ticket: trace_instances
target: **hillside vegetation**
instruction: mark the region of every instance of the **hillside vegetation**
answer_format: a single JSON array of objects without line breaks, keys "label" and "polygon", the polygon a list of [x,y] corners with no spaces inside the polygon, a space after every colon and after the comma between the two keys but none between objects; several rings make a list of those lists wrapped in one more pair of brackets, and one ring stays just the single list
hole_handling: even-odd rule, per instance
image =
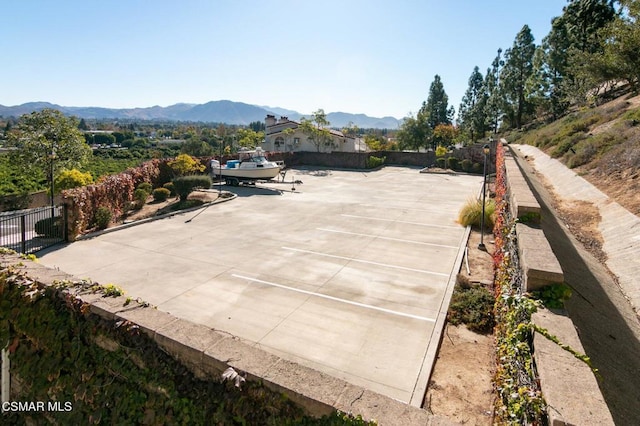
[{"label": "hillside vegetation", "polygon": [[640,97],[628,94],[596,107],[578,109],[560,119],[549,124],[533,123],[527,129],[506,134],[506,139],[511,143],[534,145],[574,170],[620,204],[636,215],[640,215]]}]

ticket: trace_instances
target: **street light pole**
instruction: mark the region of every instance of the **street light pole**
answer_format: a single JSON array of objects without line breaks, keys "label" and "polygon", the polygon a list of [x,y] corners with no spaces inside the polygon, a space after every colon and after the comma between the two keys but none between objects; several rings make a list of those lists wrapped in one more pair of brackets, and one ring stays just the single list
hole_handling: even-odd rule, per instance
[{"label": "street light pole", "polygon": [[51,215],[52,219],[55,215],[54,192],[54,162],[56,157],[55,152],[55,148],[52,146],[50,157],[50,195]]},{"label": "street light pole", "polygon": [[[484,159],[483,183],[482,200],[482,205],[481,228],[481,239],[479,244],[477,248],[486,252],[486,247],[483,240],[484,239],[485,217],[485,212],[486,190],[487,168],[487,157],[490,152],[490,145],[486,143],[483,147]],[[491,138],[489,141],[491,142]]]}]

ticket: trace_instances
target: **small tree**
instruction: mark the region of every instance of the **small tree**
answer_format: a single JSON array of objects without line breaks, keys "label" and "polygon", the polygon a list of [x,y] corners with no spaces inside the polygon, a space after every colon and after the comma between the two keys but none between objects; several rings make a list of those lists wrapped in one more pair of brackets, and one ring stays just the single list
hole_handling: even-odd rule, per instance
[{"label": "small tree", "polygon": [[406,149],[419,150],[420,148],[427,147],[432,135],[432,128],[429,126],[426,113],[422,112],[419,112],[415,117],[411,115],[405,119],[397,134],[397,136],[401,149]]},{"label": "small tree", "polygon": [[328,128],[330,122],[326,119],[326,115],[323,109],[320,109],[312,113],[312,119],[302,118],[300,128],[301,130],[315,146],[319,153],[321,147],[331,140],[331,134]]},{"label": "small tree", "polygon": [[176,176],[184,176],[190,174],[202,172],[205,170],[205,166],[198,161],[194,158],[187,154],[179,154],[175,160],[169,162],[168,164],[171,168]]},{"label": "small tree", "polygon": [[[18,148],[14,153],[14,159],[26,172],[38,169],[48,176],[49,183],[53,186],[56,170],[62,168],[70,169],[81,166],[92,154],[91,148],[85,143],[84,136],[78,128],[78,120],[72,117],[66,117],[60,111],[52,109],[45,109],[41,111],[23,115],[20,119],[16,127],[12,128],[8,135],[8,145]],[[53,193],[51,195],[53,204]]]},{"label": "small tree", "polygon": [[260,131],[255,131],[251,129],[241,129],[243,128],[237,130],[237,141],[240,147],[251,148],[259,146],[264,139],[264,132]]},{"label": "small tree", "polygon": [[70,169],[72,170],[63,169],[55,179],[55,188],[56,192],[60,192],[60,191],[88,185],[93,183],[93,179],[92,175],[88,172],[84,173],[76,169]]},{"label": "small tree", "polygon": [[213,147],[204,141],[197,138],[191,138],[183,143],[181,147],[181,153],[191,155],[197,157],[202,157],[211,156],[215,153]]},{"label": "small tree", "polygon": [[449,146],[453,144],[458,132],[457,128],[450,124],[438,124],[433,131],[433,141],[438,145]]}]

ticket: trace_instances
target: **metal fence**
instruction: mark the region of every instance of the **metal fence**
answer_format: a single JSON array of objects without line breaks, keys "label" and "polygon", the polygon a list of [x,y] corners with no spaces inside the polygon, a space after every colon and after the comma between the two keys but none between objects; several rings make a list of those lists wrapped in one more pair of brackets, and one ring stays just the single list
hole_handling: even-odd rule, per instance
[{"label": "metal fence", "polygon": [[66,209],[64,205],[52,207],[45,207],[14,212],[3,213],[0,217],[0,245],[24,254],[30,254],[51,246],[67,241],[66,216]]}]

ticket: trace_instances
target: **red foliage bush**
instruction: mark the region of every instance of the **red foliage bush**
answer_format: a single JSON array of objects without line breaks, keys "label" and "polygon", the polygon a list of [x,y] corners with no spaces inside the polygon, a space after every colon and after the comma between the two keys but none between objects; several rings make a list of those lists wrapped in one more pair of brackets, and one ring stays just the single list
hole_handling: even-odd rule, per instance
[{"label": "red foliage bush", "polygon": [[509,230],[507,222],[508,210],[507,189],[504,146],[498,145],[496,151],[496,167],[495,190],[496,214],[493,231],[495,238],[495,249],[493,257],[494,265],[496,271],[502,263],[504,255],[505,237]]},{"label": "red foliage bush", "polygon": [[96,212],[99,207],[106,207],[111,211],[114,218],[121,218],[127,210],[132,200],[135,188],[142,182],[147,182],[157,187],[170,180],[167,171],[167,159],[155,159],[146,162],[139,166],[115,175],[110,175],[100,179],[98,183],[65,191],[62,193],[64,201],[68,208],[69,217],[68,222],[70,236],[72,240],[78,235],[83,233],[94,225]]}]

